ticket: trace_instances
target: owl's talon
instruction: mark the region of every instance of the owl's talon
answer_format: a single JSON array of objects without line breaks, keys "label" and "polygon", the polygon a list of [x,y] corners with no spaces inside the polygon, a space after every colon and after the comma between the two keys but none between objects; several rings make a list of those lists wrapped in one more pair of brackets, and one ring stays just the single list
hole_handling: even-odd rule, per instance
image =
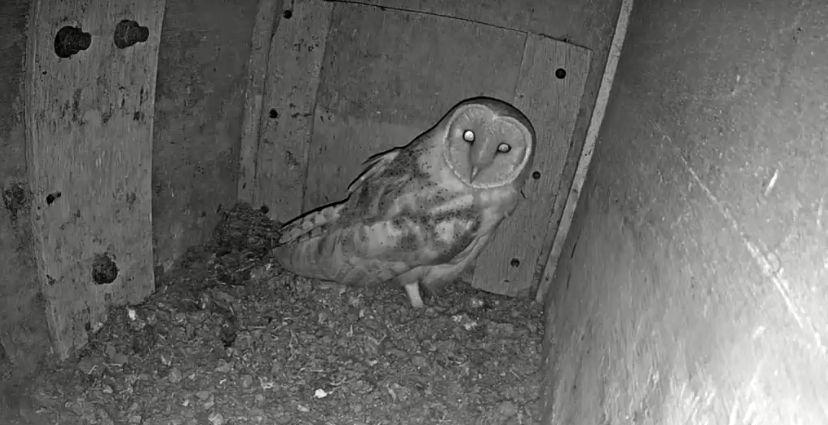
[{"label": "owl's talon", "polygon": [[420,295],[418,282],[417,284],[416,282],[411,284],[405,285],[405,289],[408,295],[413,308],[423,308],[424,304]]}]

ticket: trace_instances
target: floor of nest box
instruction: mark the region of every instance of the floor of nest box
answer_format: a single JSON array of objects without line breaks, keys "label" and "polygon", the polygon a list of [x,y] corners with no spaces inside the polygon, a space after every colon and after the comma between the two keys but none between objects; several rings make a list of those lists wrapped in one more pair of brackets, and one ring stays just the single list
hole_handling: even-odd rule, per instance
[{"label": "floor of nest box", "polygon": [[539,367],[541,363],[542,311],[527,301],[482,293],[463,283],[446,287],[437,295],[424,295],[425,309],[413,310],[403,289],[391,287],[342,290],[336,286],[314,287],[309,280],[288,274],[270,262],[267,255],[277,228],[259,211],[236,206],[216,229],[213,241],[190,251],[175,269],[160,278],[158,292],[140,306],[112,309],[109,322],[93,336],[76,358],[31,379],[25,387],[6,389],[0,398],[0,411],[11,416],[0,420],[7,424],[48,423],[75,424],[370,424],[531,424],[539,422]]}]

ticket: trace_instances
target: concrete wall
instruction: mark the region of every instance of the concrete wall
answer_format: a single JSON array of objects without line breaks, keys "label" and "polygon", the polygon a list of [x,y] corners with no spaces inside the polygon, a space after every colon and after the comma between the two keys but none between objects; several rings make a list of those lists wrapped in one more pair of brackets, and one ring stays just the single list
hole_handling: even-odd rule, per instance
[{"label": "concrete wall", "polygon": [[828,3],[801,1],[637,0],[609,106],[576,217],[548,301],[546,412],[551,423],[572,424],[748,424],[828,424],[828,189]]},{"label": "concrete wall", "polygon": [[[232,206],[236,198],[238,155],[247,60],[250,54],[252,30],[256,12],[256,2],[240,0],[167,0],[160,47],[154,134],[153,171],[154,198],[153,203],[155,261],[159,272],[166,270],[188,247],[207,240],[220,217],[220,208]],[[31,371],[48,351],[50,346],[42,298],[34,277],[36,271],[31,243],[25,149],[26,144],[21,93],[24,75],[27,17],[31,0],[0,1],[0,153],[0,186],[3,202],[0,212],[0,307],[0,381],[12,370],[23,372]]]}]

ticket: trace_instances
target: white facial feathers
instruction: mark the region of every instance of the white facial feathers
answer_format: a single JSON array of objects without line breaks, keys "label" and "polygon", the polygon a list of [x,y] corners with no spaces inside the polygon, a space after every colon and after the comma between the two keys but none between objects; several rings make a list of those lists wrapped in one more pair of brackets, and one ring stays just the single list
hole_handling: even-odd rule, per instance
[{"label": "white facial feathers", "polygon": [[441,135],[445,140],[445,160],[456,176],[467,185],[479,189],[497,187],[515,182],[521,176],[521,172],[528,166],[533,155],[534,131],[523,122],[509,115],[500,115],[486,105],[473,103],[459,106],[455,112],[447,118],[447,128]]}]

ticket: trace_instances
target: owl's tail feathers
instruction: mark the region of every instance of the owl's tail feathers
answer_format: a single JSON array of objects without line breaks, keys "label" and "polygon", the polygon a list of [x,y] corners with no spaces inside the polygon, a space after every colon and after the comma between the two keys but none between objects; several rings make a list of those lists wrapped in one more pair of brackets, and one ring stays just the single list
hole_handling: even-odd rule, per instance
[{"label": "owl's tail feathers", "polygon": [[323,226],[335,220],[339,217],[344,204],[336,204],[313,211],[307,213],[296,218],[282,227],[280,238],[278,242],[279,245],[285,244],[302,239],[306,239],[315,236],[319,231],[313,232]]},{"label": "owl's tail feathers", "polygon": [[310,278],[318,278],[323,279],[328,278],[328,267],[329,261],[327,261],[319,255],[319,244],[324,241],[321,239],[315,239],[306,242],[292,243],[285,244],[275,247],[272,251],[273,256],[283,269],[298,275]]}]

